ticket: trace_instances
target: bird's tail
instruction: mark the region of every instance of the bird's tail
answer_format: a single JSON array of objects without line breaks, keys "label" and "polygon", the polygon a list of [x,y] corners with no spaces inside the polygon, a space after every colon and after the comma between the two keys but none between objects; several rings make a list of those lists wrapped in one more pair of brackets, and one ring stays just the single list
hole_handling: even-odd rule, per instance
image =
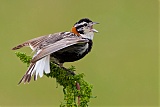
[{"label": "bird's tail", "polygon": [[33,75],[34,73],[34,80],[37,80],[38,74],[41,78],[42,77],[44,72],[47,74],[48,73],[50,73],[50,55],[47,56],[34,63],[31,63],[27,71],[20,81],[19,81],[18,85],[19,84],[23,82],[25,83],[28,82],[29,83],[31,79],[31,78]]}]

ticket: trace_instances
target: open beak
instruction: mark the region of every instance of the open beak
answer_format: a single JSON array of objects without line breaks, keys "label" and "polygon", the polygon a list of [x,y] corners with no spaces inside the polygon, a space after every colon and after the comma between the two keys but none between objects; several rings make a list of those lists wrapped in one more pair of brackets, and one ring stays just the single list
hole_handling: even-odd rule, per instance
[{"label": "open beak", "polygon": [[[91,31],[98,33],[98,31],[92,27]],[[92,22],[92,26],[96,24],[100,24],[97,22]]]}]

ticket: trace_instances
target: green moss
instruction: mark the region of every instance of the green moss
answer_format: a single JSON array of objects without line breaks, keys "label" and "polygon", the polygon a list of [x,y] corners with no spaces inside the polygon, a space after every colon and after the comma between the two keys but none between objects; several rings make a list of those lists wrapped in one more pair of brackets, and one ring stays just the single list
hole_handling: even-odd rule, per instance
[{"label": "green moss", "polygon": [[[63,88],[64,97],[64,101],[60,104],[60,107],[76,107],[81,106],[79,107],[84,107],[88,106],[89,101],[90,103],[90,98],[93,98],[92,93],[93,86],[87,82],[83,79],[84,75],[83,73],[81,74],[73,75],[69,74],[69,73],[52,62],[50,62],[50,66],[51,72],[48,74],[44,74],[48,77],[51,78],[55,78],[58,84],[60,84]],[[17,57],[19,57],[22,62],[27,64],[27,66],[29,65],[30,61],[33,58],[30,56],[28,56],[24,53],[20,52],[16,52]],[[71,71],[75,71],[75,67],[73,66],[69,67],[71,68],[67,68]],[[78,100],[78,95],[80,98],[80,103],[78,106],[77,98]],[[81,90],[78,90],[76,84],[79,83],[80,89]]]}]

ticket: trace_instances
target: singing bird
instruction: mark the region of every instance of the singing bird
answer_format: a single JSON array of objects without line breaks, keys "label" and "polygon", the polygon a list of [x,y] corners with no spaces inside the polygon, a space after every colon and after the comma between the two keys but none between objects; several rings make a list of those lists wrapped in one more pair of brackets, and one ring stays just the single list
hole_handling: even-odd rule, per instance
[{"label": "singing bird", "polygon": [[35,53],[28,68],[28,69],[18,84],[22,83],[22,82],[26,83],[27,82],[29,83],[31,79],[32,75],[34,75],[34,80],[37,80],[38,74],[41,78],[42,77],[44,72],[47,74],[48,73],[50,73],[50,61],[52,61],[52,60],[57,63],[60,67],[63,67],[63,63],[68,62],[73,62],[78,60],[82,58],[91,51],[93,43],[93,39],[94,35],[95,32],[99,32],[97,30],[93,28],[93,25],[98,24],[97,22],[94,22],[87,18],[84,18],[75,23],[70,32],[61,32],[47,35],[38,37],[27,41],[17,46],[12,49],[13,50],[19,49],[26,46],[29,46]]}]

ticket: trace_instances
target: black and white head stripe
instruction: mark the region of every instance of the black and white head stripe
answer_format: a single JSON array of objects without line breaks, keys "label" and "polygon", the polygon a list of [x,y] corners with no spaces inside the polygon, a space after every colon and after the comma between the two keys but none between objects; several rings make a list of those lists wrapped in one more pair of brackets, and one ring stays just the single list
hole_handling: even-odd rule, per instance
[{"label": "black and white head stripe", "polygon": [[74,27],[76,27],[78,33],[79,31],[80,34],[84,34],[84,29],[83,28],[88,26],[89,28],[89,23],[93,22],[91,20],[87,18],[84,18],[80,20],[74,24]]},{"label": "black and white head stripe", "polygon": [[79,25],[92,22],[91,20],[87,18],[84,18],[75,23],[75,25],[78,25],[81,24]]}]

